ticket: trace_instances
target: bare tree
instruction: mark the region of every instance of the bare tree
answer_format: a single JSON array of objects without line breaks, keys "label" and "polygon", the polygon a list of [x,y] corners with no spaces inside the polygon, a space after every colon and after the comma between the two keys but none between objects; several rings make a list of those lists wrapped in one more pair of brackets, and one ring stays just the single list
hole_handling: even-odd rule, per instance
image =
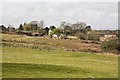
[{"label": "bare tree", "polygon": [[60,26],[63,28],[65,28],[67,24],[65,21],[64,21],[60,23]]},{"label": "bare tree", "polygon": [[77,22],[73,24],[72,23],[71,28],[74,30],[79,30],[83,29],[88,25],[86,23],[82,22]]},{"label": "bare tree", "polygon": [[42,19],[39,24],[39,27],[40,29],[44,27],[44,23]]},{"label": "bare tree", "polygon": [[67,26],[71,26],[71,23],[63,21],[63,22],[60,23],[60,25],[63,29]]}]

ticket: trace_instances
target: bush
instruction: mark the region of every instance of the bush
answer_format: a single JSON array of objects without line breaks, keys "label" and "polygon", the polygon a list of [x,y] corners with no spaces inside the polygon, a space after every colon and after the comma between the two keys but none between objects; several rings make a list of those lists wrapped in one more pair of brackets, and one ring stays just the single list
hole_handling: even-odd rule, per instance
[{"label": "bush", "polygon": [[53,28],[53,34],[59,34],[60,33],[59,29],[55,28],[54,30]]},{"label": "bush", "polygon": [[99,37],[95,31],[92,31],[88,33],[87,36],[88,40],[94,40],[98,41],[99,39]]},{"label": "bush", "polygon": [[76,35],[78,38],[78,39],[89,40],[99,41],[99,37],[97,33],[98,32],[92,31],[91,31],[87,33],[81,32],[77,32]]},{"label": "bush", "polygon": [[43,35],[47,35],[49,33],[45,30],[41,30],[40,33]]},{"label": "bush", "polygon": [[81,32],[80,32],[76,34],[78,38],[79,39],[86,40],[87,38],[86,34],[85,34]]},{"label": "bush", "polygon": [[102,42],[101,47],[105,52],[119,52],[120,50],[120,42],[117,40],[108,40],[110,41],[106,41]]}]

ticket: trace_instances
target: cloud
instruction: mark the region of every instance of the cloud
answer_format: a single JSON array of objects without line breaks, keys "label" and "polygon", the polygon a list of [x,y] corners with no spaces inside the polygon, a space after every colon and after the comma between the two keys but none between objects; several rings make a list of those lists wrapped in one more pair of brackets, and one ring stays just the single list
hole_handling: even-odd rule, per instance
[{"label": "cloud", "polygon": [[73,23],[76,22],[81,21],[86,22],[86,23],[91,25],[94,29],[117,29],[118,24],[117,21],[118,14],[117,11],[118,6],[117,3],[113,2],[23,2],[17,3],[19,2],[11,2],[5,3],[7,2],[3,3],[2,10],[3,13],[2,18],[3,24],[7,25],[12,24],[16,27],[18,27],[20,23],[27,22],[31,22],[29,21],[35,20],[39,21],[42,20],[44,21],[46,26],[54,25],[59,26],[60,22],[65,21]]}]

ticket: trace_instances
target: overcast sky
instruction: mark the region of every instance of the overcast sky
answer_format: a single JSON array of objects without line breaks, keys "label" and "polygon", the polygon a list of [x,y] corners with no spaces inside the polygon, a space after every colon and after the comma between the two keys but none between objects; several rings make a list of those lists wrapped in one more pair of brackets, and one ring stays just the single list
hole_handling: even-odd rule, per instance
[{"label": "overcast sky", "polygon": [[2,3],[2,24],[5,24],[7,26],[10,24],[15,25],[13,26],[18,27],[21,23],[33,21],[39,21],[43,20],[46,27],[47,26],[54,25],[59,26],[62,21],[70,22],[71,23],[80,22],[84,22],[89,25],[91,25],[93,29],[117,29],[118,27],[118,3],[116,2],[4,2],[6,3]]}]

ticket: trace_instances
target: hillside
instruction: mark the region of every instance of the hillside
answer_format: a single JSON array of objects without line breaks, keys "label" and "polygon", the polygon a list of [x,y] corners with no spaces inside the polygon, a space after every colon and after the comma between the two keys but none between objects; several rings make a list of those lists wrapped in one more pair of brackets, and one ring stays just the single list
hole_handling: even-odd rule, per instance
[{"label": "hillside", "polygon": [[[2,53],[3,77],[10,78],[117,78],[118,76],[118,56],[116,55],[96,54],[93,52],[96,52],[98,50],[102,50],[100,48],[100,44],[98,43],[86,41],[74,40],[55,39],[45,38],[35,37],[31,37],[20,35],[15,35],[3,34],[2,41]],[[73,51],[68,51],[71,50]],[[89,50],[88,52],[86,51]],[[97,53],[99,52],[100,53],[99,51]]]},{"label": "hillside", "polygon": [[17,47],[23,46],[25,47],[29,47],[41,49],[53,50],[58,49],[63,49],[65,51],[80,52],[94,52],[99,53],[103,51],[101,50],[99,42],[95,41],[82,40],[72,39],[74,40],[66,39],[54,39],[50,38],[46,37],[48,38],[38,37],[33,37],[22,35],[17,35],[3,34],[2,41],[3,41],[3,45],[7,45],[9,46],[11,45]]}]

